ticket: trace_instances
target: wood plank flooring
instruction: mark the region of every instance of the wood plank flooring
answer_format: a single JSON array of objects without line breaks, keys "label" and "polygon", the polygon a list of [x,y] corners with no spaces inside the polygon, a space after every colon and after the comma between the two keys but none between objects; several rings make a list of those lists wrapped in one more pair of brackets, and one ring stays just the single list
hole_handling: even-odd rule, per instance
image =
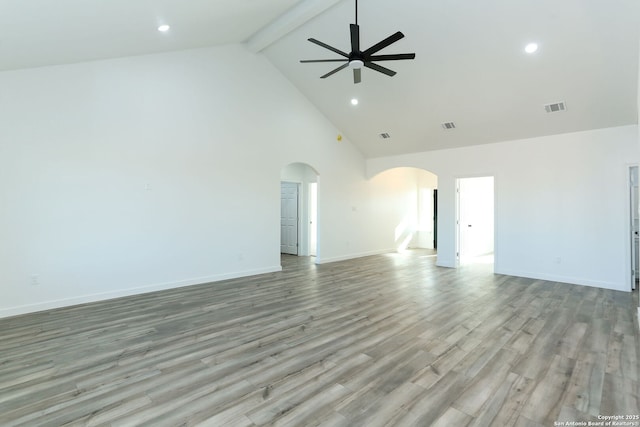
[{"label": "wood plank flooring", "polygon": [[0,425],[233,426],[552,426],[557,421],[598,421],[598,415],[640,415],[640,340],[632,294],[493,274],[489,266],[471,265],[455,270],[436,267],[432,252],[419,250],[315,266],[306,258],[283,256],[283,272],[101,302],[0,320]]}]

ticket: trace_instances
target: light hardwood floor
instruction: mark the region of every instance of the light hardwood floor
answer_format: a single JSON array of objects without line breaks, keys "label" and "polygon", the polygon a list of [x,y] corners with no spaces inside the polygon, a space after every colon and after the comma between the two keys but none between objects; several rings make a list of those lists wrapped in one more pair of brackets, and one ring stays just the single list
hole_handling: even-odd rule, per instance
[{"label": "light hardwood floor", "polygon": [[595,421],[599,415],[639,415],[639,337],[632,294],[492,274],[489,266],[466,266],[458,270],[435,267],[435,259],[429,251],[412,251],[315,266],[307,258],[283,257],[283,272],[101,302],[0,320],[0,425],[153,425],[252,426],[256,425],[329,426],[553,426],[555,421]]}]

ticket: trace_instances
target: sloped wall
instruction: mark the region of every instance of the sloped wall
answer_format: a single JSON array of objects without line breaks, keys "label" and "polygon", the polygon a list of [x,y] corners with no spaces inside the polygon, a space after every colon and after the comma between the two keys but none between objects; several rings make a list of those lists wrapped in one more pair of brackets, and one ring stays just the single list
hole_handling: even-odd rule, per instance
[{"label": "sloped wall", "polygon": [[376,186],[366,180],[364,157],[346,140],[336,141],[337,130],[262,56],[250,53],[241,45],[221,47],[0,73],[0,206],[0,317],[142,292],[279,270],[280,172],[285,165],[297,162],[313,165],[322,177],[319,189],[319,260],[343,259],[392,249],[393,241],[366,233],[372,213],[362,198],[376,197]]}]

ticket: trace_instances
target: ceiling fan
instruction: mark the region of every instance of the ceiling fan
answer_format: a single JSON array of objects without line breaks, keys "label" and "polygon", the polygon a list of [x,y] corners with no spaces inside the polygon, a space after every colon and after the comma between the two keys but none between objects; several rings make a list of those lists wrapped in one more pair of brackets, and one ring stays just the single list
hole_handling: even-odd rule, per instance
[{"label": "ceiling fan", "polygon": [[353,69],[354,83],[356,84],[361,82],[361,67],[365,67],[393,77],[397,73],[374,62],[381,61],[408,60],[415,59],[415,53],[380,55],[375,55],[376,53],[403,38],[404,34],[399,31],[367,49],[363,51],[360,50],[360,38],[358,20],[358,2],[355,0],[355,24],[350,24],[351,46],[351,52],[347,53],[313,38],[307,39],[311,42],[334,52],[345,58],[337,59],[301,60],[301,63],[344,62],[346,63],[322,76],[323,79],[328,77],[347,67]]}]

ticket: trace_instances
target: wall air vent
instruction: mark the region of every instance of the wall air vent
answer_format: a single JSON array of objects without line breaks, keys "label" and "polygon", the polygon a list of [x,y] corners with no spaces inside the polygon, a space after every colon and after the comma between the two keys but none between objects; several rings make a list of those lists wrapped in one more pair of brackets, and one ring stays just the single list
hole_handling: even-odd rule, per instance
[{"label": "wall air vent", "polygon": [[389,139],[391,138],[390,134],[385,132],[386,133],[382,133],[379,135],[381,139]]},{"label": "wall air vent", "polygon": [[564,101],[555,103],[551,104],[548,104],[544,106],[546,112],[549,113],[557,112],[566,111],[566,105]]},{"label": "wall air vent", "polygon": [[456,126],[454,122],[446,122],[441,124],[442,128],[446,130],[451,130],[456,128]]}]

